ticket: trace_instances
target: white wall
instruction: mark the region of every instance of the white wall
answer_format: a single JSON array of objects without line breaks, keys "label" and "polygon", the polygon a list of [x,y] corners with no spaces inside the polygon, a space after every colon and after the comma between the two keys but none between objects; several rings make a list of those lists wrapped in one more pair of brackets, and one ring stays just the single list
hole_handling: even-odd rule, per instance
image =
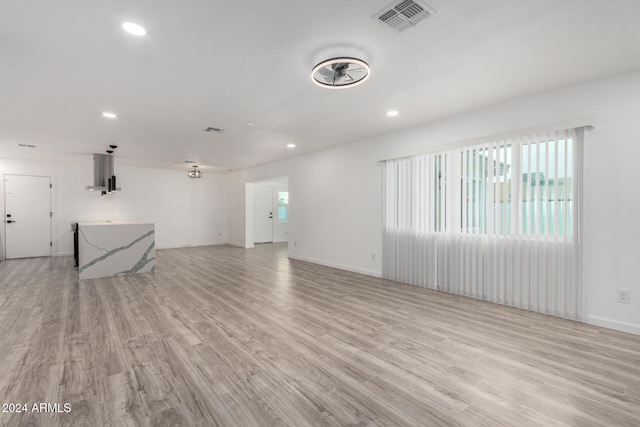
[{"label": "white wall", "polygon": [[[156,248],[218,244],[227,242],[227,209],[226,176],[204,172],[202,179],[188,179],[186,171],[178,171],[125,167],[118,167],[116,158],[116,172],[122,192],[102,199],[98,193],[86,191],[85,187],[93,183],[93,162],[90,156],[86,164],[0,159],[0,177],[6,174],[18,174],[51,176],[53,184],[52,196],[53,224],[53,255],[71,254],[73,250],[70,223],[76,220],[103,219],[126,219],[156,223]],[[4,223],[0,227],[0,259],[4,258]],[[4,182],[0,187],[0,212],[4,213]]]},{"label": "white wall", "polygon": [[[229,243],[247,248],[245,229],[246,198],[245,189],[247,183],[258,181],[288,175],[289,203],[289,256],[372,275],[380,275],[380,237],[381,209],[380,174],[376,151],[370,150],[367,144],[352,144],[233,174],[229,177],[230,206]],[[370,260],[373,253],[376,261]]]},{"label": "white wall", "polygon": [[[640,71],[567,88],[486,108],[424,126],[391,133],[332,149],[232,174],[229,179],[229,242],[244,246],[245,183],[286,175],[289,179],[290,201],[289,256],[380,276],[381,228],[381,170],[377,160],[391,154],[419,151],[428,147],[549,124],[593,115],[597,127],[586,134],[585,171],[585,213],[584,218],[586,279],[589,296],[589,322],[640,334],[640,275],[636,267],[640,254],[640,198],[638,165],[640,157]],[[630,304],[616,303],[616,288],[630,289],[631,293]],[[402,125],[400,115],[395,125]]]}]

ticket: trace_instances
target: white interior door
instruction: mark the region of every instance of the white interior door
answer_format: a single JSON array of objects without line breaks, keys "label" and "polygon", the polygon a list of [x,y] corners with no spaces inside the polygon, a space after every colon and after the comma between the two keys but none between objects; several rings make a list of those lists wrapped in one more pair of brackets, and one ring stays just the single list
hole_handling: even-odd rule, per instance
[{"label": "white interior door", "polygon": [[272,189],[271,187],[256,185],[254,189],[254,243],[264,243],[273,241],[273,202]]},{"label": "white interior door", "polygon": [[51,177],[14,175],[5,175],[5,217],[6,259],[32,257],[51,256]]}]

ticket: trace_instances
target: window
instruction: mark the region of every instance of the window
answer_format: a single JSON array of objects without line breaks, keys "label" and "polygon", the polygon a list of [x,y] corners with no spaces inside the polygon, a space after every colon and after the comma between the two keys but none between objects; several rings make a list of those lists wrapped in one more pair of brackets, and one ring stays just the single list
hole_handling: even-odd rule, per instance
[{"label": "window", "polygon": [[581,276],[582,250],[580,242],[581,182],[584,128],[578,128],[515,138],[495,140],[484,144],[452,148],[446,151],[391,159],[384,162],[383,193],[384,197],[382,274],[385,278],[558,316],[576,319],[583,318],[585,301]]},{"label": "window", "polygon": [[447,167],[447,154],[437,154],[433,156],[434,193],[433,208],[434,221],[433,222],[433,231],[442,232],[446,230],[446,209],[447,205],[446,200],[446,189]]},{"label": "window", "polygon": [[528,143],[522,146],[520,156],[522,173],[521,192],[521,230],[522,234],[573,235],[573,161],[573,137]]},{"label": "window", "polygon": [[288,222],[288,191],[278,191],[278,222]]},{"label": "window", "polygon": [[524,235],[573,235],[572,176],[573,138],[554,135],[537,138],[493,143],[488,145],[463,149],[460,155],[461,204],[460,215],[461,232],[467,234]]},{"label": "window", "polygon": [[485,146],[463,149],[460,155],[461,181],[461,211],[460,216],[461,232],[469,234],[511,234],[512,214],[512,144],[504,143],[498,143]]}]

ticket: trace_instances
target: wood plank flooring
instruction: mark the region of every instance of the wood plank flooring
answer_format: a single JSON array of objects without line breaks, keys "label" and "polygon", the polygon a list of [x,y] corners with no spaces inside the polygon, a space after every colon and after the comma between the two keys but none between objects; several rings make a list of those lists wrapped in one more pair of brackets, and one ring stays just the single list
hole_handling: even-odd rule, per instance
[{"label": "wood plank flooring", "polygon": [[157,272],[79,282],[69,257],[13,260],[0,263],[0,402],[8,403],[51,403],[71,403],[71,412],[0,413],[1,426],[183,426],[454,426],[589,426],[640,426],[640,337],[311,264],[286,259],[285,245],[261,245],[249,250],[226,246],[157,250]]}]

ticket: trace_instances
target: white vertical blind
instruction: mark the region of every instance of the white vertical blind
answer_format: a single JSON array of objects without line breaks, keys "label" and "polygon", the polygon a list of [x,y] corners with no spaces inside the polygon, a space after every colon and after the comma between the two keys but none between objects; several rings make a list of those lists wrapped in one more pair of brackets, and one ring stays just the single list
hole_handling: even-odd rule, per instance
[{"label": "white vertical blind", "polygon": [[562,317],[582,320],[585,294],[582,289],[580,229],[582,185],[581,179],[583,128],[496,141],[435,154],[426,154],[384,161],[384,202],[383,277],[391,279]]}]

